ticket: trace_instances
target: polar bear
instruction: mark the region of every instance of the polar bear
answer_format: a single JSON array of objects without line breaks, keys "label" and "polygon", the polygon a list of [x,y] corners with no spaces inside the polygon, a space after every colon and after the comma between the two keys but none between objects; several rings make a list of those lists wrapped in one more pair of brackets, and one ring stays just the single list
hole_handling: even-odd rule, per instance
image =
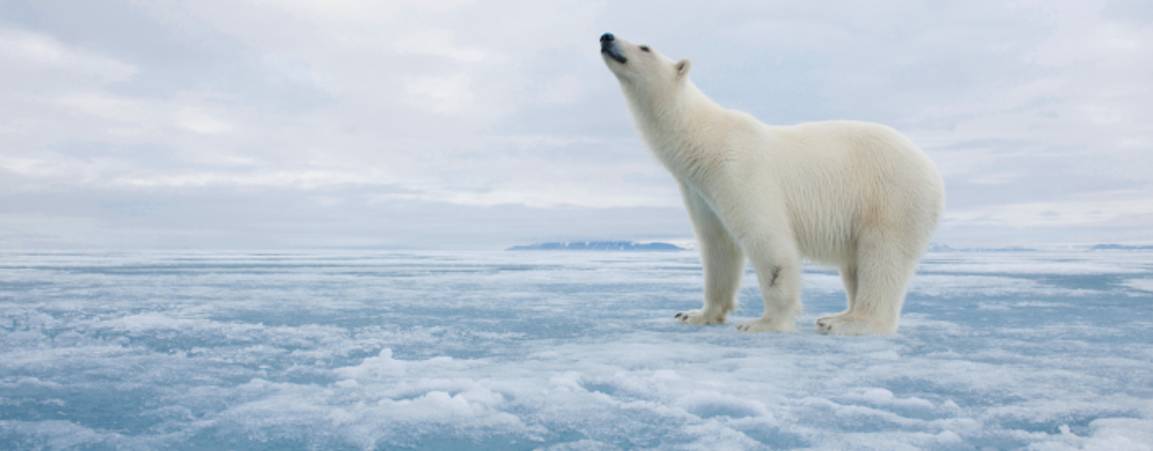
[{"label": "polar bear", "polygon": [[658,159],[676,177],[697,237],[705,274],[704,308],[675,314],[676,319],[686,324],[720,324],[733,308],[746,255],[756,272],[764,304],[764,318],[738,325],[739,331],[793,331],[800,308],[800,282],[803,258],[838,267],[847,293],[847,310],[817,320],[820,333],[847,335],[895,333],[908,284],[937,224],[944,205],[944,184],[932,161],[907,138],[887,126],[863,122],[831,121],[785,126],[766,125],[747,113],[721,107],[689,81],[689,60],[672,61],[648,46],[634,44],[605,33],[600,39],[602,57],[620,85],[641,134]]}]

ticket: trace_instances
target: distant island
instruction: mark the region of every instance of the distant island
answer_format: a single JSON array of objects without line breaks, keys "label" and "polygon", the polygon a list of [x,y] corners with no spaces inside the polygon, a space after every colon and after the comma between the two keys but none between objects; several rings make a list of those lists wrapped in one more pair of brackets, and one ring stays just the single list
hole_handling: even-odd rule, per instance
[{"label": "distant island", "polygon": [[1101,244],[1097,244],[1090,247],[1089,250],[1094,251],[1113,250],[1136,251],[1142,251],[1153,250],[1153,245],[1139,244],[1128,244],[1106,243]]},{"label": "distant island", "polygon": [[1099,251],[1153,251],[1153,244],[1147,244],[1135,243],[1131,244],[1121,243],[1109,243],[1070,245],[1059,246],[1055,245],[1042,246],[1037,248],[1018,246],[992,247],[954,247],[941,243],[931,243],[928,248],[928,252],[967,252],[990,253],[1006,253],[1052,251]]},{"label": "distant island", "polygon": [[941,243],[931,243],[927,250],[930,252],[971,252],[994,253],[1032,252],[1036,252],[1037,249],[1019,246],[995,247],[975,247],[957,248]]},{"label": "distant island", "polygon": [[570,241],[566,242],[546,242],[513,246],[506,251],[675,251],[686,250],[681,247],[670,243],[662,242],[609,241]]}]

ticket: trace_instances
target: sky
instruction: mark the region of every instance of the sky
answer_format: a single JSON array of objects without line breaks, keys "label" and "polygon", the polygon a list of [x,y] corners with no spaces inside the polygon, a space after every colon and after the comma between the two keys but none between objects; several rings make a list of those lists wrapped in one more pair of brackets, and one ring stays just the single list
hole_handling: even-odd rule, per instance
[{"label": "sky", "polygon": [[194,1],[0,1],[0,249],[69,248],[302,248],[306,247],[497,248],[522,242],[583,239],[686,239],[692,233],[673,180],[645,148],[635,130],[616,82],[599,57],[597,37],[605,31],[693,62],[693,81],[715,100],[776,125],[833,118],[884,122],[907,134],[935,160],[946,181],[947,209],[935,241],[963,245],[1153,241],[1153,25],[1153,3],[1146,1],[797,2],[769,1],[695,3],[564,1]]}]

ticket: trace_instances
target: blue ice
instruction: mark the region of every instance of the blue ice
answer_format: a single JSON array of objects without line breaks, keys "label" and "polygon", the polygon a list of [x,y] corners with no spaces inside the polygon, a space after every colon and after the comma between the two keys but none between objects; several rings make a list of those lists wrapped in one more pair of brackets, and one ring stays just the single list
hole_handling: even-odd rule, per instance
[{"label": "blue ice", "polygon": [[[816,316],[844,308],[838,275],[818,267],[806,272],[805,311],[797,334],[740,334],[731,326],[696,328],[675,323],[673,313],[699,305],[702,281],[698,260],[693,252],[257,252],[5,253],[0,256],[0,449],[611,449],[634,448],[727,449],[971,449],[975,448],[1150,449],[1153,433],[1153,251],[962,252],[949,250],[928,255],[912,287],[899,336],[884,338],[827,337],[812,331]],[[752,277],[747,277],[735,320],[759,316],[760,305]]]}]

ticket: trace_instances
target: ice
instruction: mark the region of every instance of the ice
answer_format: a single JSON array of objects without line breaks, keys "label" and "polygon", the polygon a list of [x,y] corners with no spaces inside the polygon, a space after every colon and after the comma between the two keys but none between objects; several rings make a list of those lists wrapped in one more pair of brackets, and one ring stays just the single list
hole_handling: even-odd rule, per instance
[{"label": "ice", "polygon": [[[805,310],[796,334],[739,334],[731,325],[699,328],[676,324],[673,313],[699,305],[702,276],[695,253],[437,252],[293,252],[0,253],[0,449],[77,448],[154,449],[610,449],[633,448],[736,449],[814,448],[819,449],[1150,449],[1153,436],[1153,251],[933,252],[924,261],[909,297],[900,334],[894,337],[826,337],[813,332],[815,317],[844,308],[839,276],[828,267],[806,271]],[[761,312],[753,277],[747,277],[733,322],[756,317]]]},{"label": "ice", "polygon": [[1126,282],[1126,284],[1129,288],[1140,291],[1153,293],[1153,279],[1131,279]]}]

